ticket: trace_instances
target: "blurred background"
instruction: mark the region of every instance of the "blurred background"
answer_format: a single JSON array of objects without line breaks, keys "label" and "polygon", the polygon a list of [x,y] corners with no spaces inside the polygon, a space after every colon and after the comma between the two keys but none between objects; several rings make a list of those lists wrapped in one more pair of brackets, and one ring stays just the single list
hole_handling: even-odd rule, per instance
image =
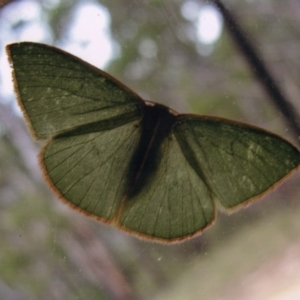
[{"label": "blurred background", "polygon": [[[11,79],[11,72],[5,51],[5,44],[21,41],[41,42],[64,49],[105,70],[123,82],[145,99],[165,104],[180,112],[217,116],[245,122],[275,132],[298,146],[300,142],[291,131],[288,120],[283,118],[282,112],[275,107],[233,42],[220,13],[210,1],[192,0],[165,1],[161,0],[138,1],[96,0],[40,0],[0,1],[0,300],[113,299],[120,300],[134,299],[211,300],[257,299],[295,300],[300,298],[300,173],[296,172],[277,188],[249,207],[230,215],[220,212],[214,225],[200,236],[179,244],[172,245],[160,244],[138,239],[111,227],[95,222],[65,206],[51,192],[42,178],[36,156],[42,144],[31,139],[16,102]],[[225,4],[235,16],[262,57],[284,95],[293,106],[295,112],[300,113],[300,2],[296,0],[255,0],[223,0]]]}]

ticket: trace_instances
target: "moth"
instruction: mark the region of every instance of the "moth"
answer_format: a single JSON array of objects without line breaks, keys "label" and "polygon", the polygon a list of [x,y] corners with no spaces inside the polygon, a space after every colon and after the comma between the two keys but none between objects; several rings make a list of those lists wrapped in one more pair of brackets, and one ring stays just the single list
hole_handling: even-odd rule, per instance
[{"label": "moth", "polygon": [[46,141],[38,157],[47,182],[58,197],[75,209],[102,222],[111,224],[123,230],[148,239],[167,242],[182,241],[199,233],[212,224],[216,216],[216,201],[227,210],[240,208],[257,199],[277,185],[300,165],[300,154],[298,149],[282,138],[272,133],[249,125],[214,117],[177,113],[166,106],[141,99],[137,94],[108,74],[72,55],[56,48],[43,44],[25,42],[8,45],[6,49],[13,69],[13,78],[18,101],[34,137]]}]

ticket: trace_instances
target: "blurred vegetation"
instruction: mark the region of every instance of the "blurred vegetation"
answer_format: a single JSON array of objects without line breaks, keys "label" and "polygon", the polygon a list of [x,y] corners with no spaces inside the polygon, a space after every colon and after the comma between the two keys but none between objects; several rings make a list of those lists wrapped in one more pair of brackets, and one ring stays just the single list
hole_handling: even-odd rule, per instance
[{"label": "blurred vegetation", "polygon": [[[274,257],[283,256],[291,247],[300,243],[299,171],[278,188],[250,207],[230,216],[220,213],[214,226],[200,236],[181,244],[169,245],[152,243],[132,237],[115,229],[90,220],[60,203],[48,189],[43,180],[35,159],[41,144],[32,142],[22,118],[15,112],[14,105],[0,93],[0,265],[0,299],[94,299],[235,299],[233,292],[244,289],[243,282]],[[182,8],[188,2],[199,9],[210,1],[188,0],[165,1],[161,0],[135,1],[100,0],[92,2],[103,6],[110,14],[110,34],[114,44],[114,56],[107,66],[106,70],[137,92],[145,99],[165,104],[178,111],[229,118],[262,127],[283,136],[296,144],[283,121],[281,112],[275,109],[232,42],[228,33],[224,28],[220,38],[212,45],[202,44],[197,38],[195,23],[182,15]],[[299,113],[300,43],[300,4],[298,0],[247,1],[224,0],[241,23],[289,100]],[[38,0],[49,30],[49,38],[43,42],[54,45],[68,39],[67,30],[76,8],[84,0],[60,1]],[[5,20],[8,9],[20,1],[0,1],[0,19]],[[25,17],[23,22],[9,25],[16,38],[21,27],[27,25]],[[270,299],[253,295],[253,299]],[[259,276],[258,280],[262,284],[264,278]],[[300,267],[299,262],[293,261],[294,265]],[[273,285],[274,293],[279,289]]]}]

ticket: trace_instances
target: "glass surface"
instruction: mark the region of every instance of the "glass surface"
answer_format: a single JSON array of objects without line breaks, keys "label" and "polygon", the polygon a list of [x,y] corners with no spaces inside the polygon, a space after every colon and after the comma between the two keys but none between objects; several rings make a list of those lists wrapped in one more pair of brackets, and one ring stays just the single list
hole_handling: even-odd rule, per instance
[{"label": "glass surface", "polygon": [[[11,72],[4,49],[6,44],[25,40],[44,43],[64,49],[108,72],[135,91],[144,99],[162,103],[179,112],[217,116],[247,123],[272,131],[299,146],[281,111],[276,109],[231,39],[219,14],[213,15],[213,5],[208,8],[207,1],[76,1],[33,1],[9,1],[0,8],[0,235],[1,242],[0,261],[0,299],[165,299],[213,300],[256,299],[300,299],[300,199],[299,170],[277,188],[247,208],[229,215],[219,210],[216,223],[201,235],[182,243],[169,245],[142,240],[90,219],[60,202],[49,189],[43,179],[36,156],[43,143],[33,141],[17,106],[11,79]],[[244,1],[232,0],[226,2],[261,55],[285,96],[293,105],[296,112],[300,114],[300,95],[299,35],[300,3],[296,1]],[[219,25],[221,30],[218,36],[216,29]]]}]

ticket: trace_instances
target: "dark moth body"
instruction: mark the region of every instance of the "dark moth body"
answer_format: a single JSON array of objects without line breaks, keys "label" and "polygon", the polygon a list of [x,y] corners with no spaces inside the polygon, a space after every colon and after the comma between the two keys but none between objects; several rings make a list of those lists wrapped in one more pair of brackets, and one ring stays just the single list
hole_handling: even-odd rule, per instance
[{"label": "dark moth body", "polygon": [[150,104],[143,107],[143,117],[140,125],[141,127],[141,134],[138,145],[130,162],[128,173],[128,196],[129,198],[137,194],[143,187],[147,183],[147,179],[151,176],[155,176],[155,171],[164,155],[160,151],[160,147],[163,140],[169,137],[173,126],[176,120],[176,116],[169,112],[168,108],[159,104]]},{"label": "dark moth body", "polygon": [[274,187],[300,166],[300,155],[299,150],[281,137],[256,127],[224,119],[199,115],[177,114],[162,105],[143,101],[139,96],[110,75],[63,51],[47,45],[26,42],[8,45],[7,52],[13,67],[14,82],[19,104],[35,137],[46,141],[40,155],[40,164],[47,182],[59,198],[77,210],[106,223],[110,223],[126,231],[151,239],[169,242],[183,240],[201,232],[214,222],[216,214],[216,200],[227,210],[243,206],[256,199]]}]

